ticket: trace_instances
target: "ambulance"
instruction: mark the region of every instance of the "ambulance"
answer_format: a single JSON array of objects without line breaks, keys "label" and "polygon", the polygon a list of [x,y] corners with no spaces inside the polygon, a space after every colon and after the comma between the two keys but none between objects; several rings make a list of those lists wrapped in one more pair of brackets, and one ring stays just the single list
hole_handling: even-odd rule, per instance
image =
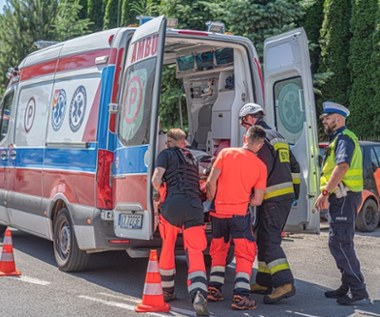
[{"label": "ambulance", "polygon": [[11,73],[10,82],[0,104],[0,224],[2,231],[7,226],[53,241],[55,260],[62,271],[77,271],[86,269],[91,253],[115,250],[126,250],[131,257],[146,257],[151,248],[160,248],[160,240],[157,228],[159,209],[153,198],[153,191],[150,180],[164,135],[160,130],[160,95],[167,78],[162,76],[165,69],[181,82],[184,91],[178,102],[178,115],[186,125],[189,144],[206,157],[212,157],[219,145],[241,146],[244,130],[239,124],[238,111],[246,102],[255,102],[265,107],[266,121],[287,139],[301,167],[301,190],[299,200],[294,203],[285,231],[319,233],[319,216],[313,209],[314,201],[318,194],[319,180],[317,128],[307,37],[302,28],[265,40],[263,72],[253,43],[248,38],[217,33],[211,26],[209,32],[167,28],[167,19],[161,15],[136,28],[117,28],[88,35],[53,45],[31,53]]}]

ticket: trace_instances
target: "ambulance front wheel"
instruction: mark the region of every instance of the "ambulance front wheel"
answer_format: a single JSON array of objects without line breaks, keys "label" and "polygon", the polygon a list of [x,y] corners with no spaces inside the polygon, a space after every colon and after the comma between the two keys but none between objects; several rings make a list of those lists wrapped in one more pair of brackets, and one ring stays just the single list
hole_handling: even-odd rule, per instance
[{"label": "ambulance front wheel", "polygon": [[57,264],[60,270],[67,272],[74,272],[81,271],[85,269],[89,261],[90,255],[85,252],[79,249],[76,239],[74,230],[68,210],[66,208],[62,208],[55,219],[54,224],[54,253]]}]

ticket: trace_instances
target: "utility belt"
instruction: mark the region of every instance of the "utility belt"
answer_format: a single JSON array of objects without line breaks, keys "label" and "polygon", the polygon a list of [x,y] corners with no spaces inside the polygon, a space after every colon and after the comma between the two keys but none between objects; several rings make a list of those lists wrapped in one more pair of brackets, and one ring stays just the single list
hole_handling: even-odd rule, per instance
[{"label": "utility belt", "polygon": [[331,193],[331,195],[335,195],[337,199],[342,198],[347,196],[347,195],[350,191],[350,189],[341,182],[340,182],[335,189],[333,193]]}]

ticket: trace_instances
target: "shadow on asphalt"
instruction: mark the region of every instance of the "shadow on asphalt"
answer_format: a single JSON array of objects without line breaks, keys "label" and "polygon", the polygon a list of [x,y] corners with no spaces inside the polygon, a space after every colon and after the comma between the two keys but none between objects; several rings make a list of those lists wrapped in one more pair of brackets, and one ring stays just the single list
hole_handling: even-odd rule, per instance
[{"label": "shadow on asphalt", "polygon": [[[226,279],[223,291],[225,298],[224,302],[209,303],[209,308],[215,317],[226,316],[226,312],[231,316],[240,316],[281,317],[285,316],[294,317],[304,316],[309,317],[380,317],[380,300],[375,299],[372,303],[366,302],[353,306],[340,306],[333,300],[324,298],[323,292],[329,289],[322,285],[301,280],[296,280],[295,284],[297,291],[296,296],[285,300],[275,305],[263,305],[262,296],[254,294],[253,297],[258,301],[258,308],[254,311],[241,312],[237,313],[230,310],[235,269],[234,262],[226,270]],[[145,280],[148,259],[132,259],[124,252],[113,252],[92,254],[88,269],[84,272],[66,273],[104,288],[119,295],[126,295],[141,299]],[[13,231],[13,240],[14,248],[46,263],[54,267],[56,266],[53,251],[52,242],[18,231]],[[190,309],[186,286],[187,266],[185,257],[181,256],[176,259],[177,274],[176,279],[176,292],[178,300],[172,303],[173,308]]]}]

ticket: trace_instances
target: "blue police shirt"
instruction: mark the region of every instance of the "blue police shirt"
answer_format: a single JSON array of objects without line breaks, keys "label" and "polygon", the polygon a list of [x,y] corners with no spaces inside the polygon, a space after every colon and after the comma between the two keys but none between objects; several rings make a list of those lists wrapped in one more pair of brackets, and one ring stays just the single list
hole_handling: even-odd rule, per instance
[{"label": "blue police shirt", "polygon": [[330,142],[335,139],[336,136],[338,138],[336,143],[335,152],[336,164],[346,163],[350,165],[353,155],[355,147],[355,145],[353,141],[350,137],[347,136],[342,134],[343,130],[347,128],[346,127],[342,127],[332,133],[330,136]]}]

